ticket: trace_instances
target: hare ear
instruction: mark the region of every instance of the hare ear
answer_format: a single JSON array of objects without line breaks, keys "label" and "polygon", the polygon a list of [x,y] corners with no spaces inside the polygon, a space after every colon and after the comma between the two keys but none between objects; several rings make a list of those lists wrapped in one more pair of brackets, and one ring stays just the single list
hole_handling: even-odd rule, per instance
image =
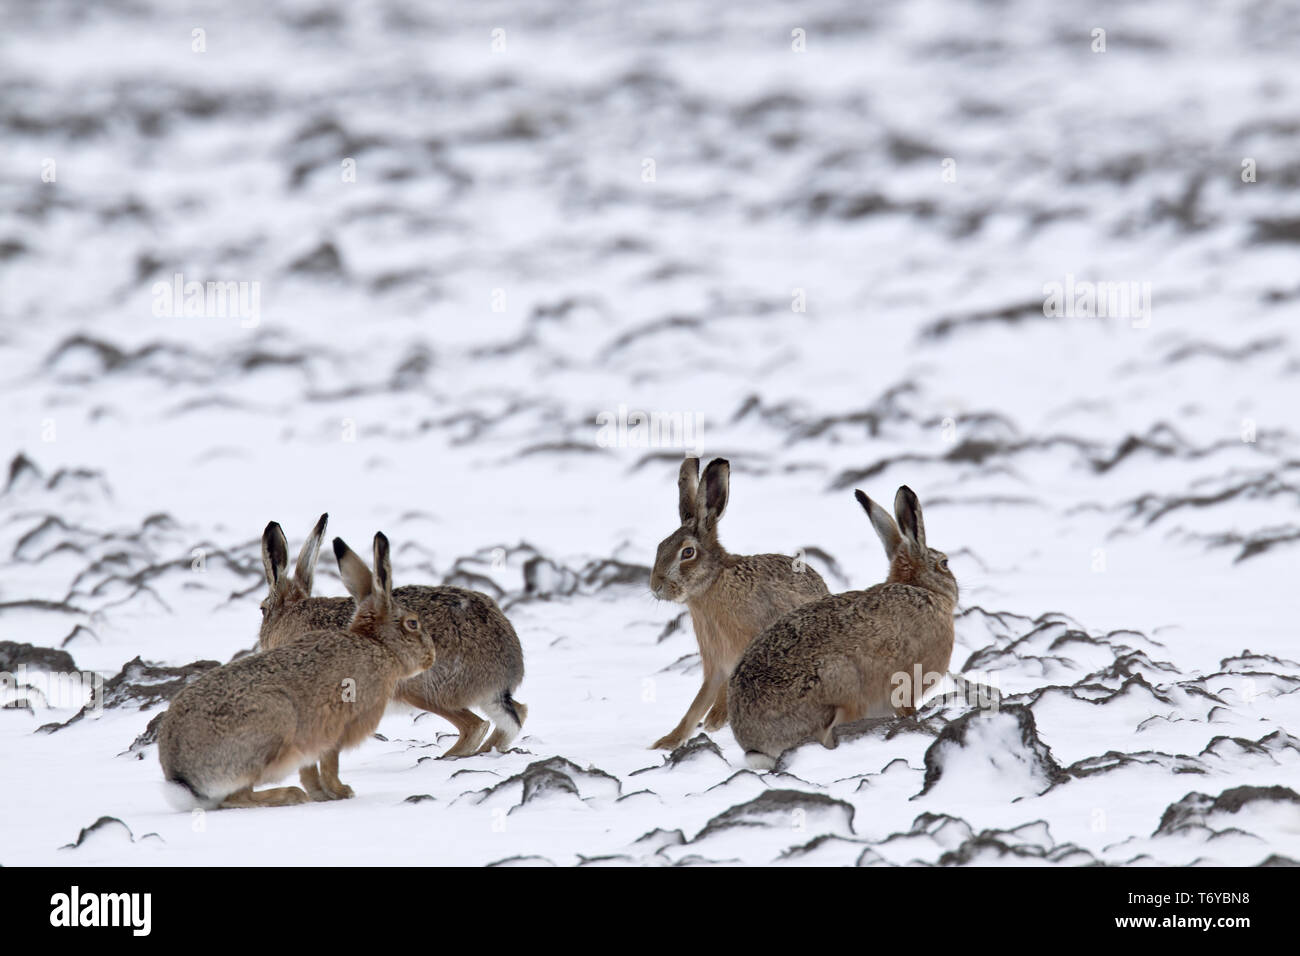
[{"label": "hare ear", "polygon": [[267,525],[262,538],[262,556],[268,587],[274,592],[282,586],[288,566],[288,553],[287,540],[279,524],[273,521]]},{"label": "hare ear", "polygon": [[295,580],[309,597],[311,593],[314,577],[314,570],[318,559],[321,542],[327,525],[328,513],[321,515],[318,521],[304,543],[297,560],[294,573]]},{"label": "hare ear", "polygon": [[697,499],[699,480],[699,459],[695,457],[687,457],[680,466],[678,482],[679,494],[679,514],[682,525],[694,525],[697,518]]},{"label": "hare ear", "polygon": [[350,594],[358,603],[371,594],[373,587],[373,576],[361,558],[347,546],[341,538],[336,537],[333,541],[333,546],[343,583]]},{"label": "hare ear", "polygon": [[386,604],[391,602],[392,584],[392,577],[389,541],[382,532],[375,534],[373,546],[374,550],[374,562],[373,585],[374,593]]},{"label": "hare ear", "polygon": [[697,496],[697,523],[701,531],[708,532],[713,530],[725,511],[729,496],[729,460],[714,458],[705,469]]},{"label": "hare ear", "polygon": [[895,513],[901,533],[913,544],[924,550],[926,546],[925,528],[921,508],[916,494],[905,484],[898,489],[895,500]]},{"label": "hare ear", "polygon": [[855,497],[866,512],[876,533],[882,542],[888,559],[892,561],[901,543],[901,538],[899,530],[894,520],[884,508],[872,500],[860,490],[855,490]]}]

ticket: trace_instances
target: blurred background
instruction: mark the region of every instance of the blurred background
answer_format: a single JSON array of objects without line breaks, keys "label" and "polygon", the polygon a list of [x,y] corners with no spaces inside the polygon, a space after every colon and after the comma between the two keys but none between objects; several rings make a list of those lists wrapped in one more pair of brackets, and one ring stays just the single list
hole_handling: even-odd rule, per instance
[{"label": "blurred background", "polygon": [[[564,554],[633,553],[643,565],[673,514],[668,489],[680,450],[601,447],[595,417],[620,407],[697,416],[703,453],[732,456],[737,498],[787,547],[821,544],[822,527],[854,517],[845,490],[856,481],[887,501],[897,483],[999,512],[997,565],[1025,558],[1086,575],[1110,535],[1146,536],[1156,551],[1212,555],[1212,568],[1295,546],[1295,320],[1300,314],[1300,99],[1293,62],[1300,10],[1281,4],[1096,3],[1084,11],[1013,2],[762,3],[731,12],[706,4],[481,4],[454,8],[412,3],[6,4],[0,51],[0,308],[4,443],[42,476],[45,496],[19,504],[20,468],[3,503],[7,537],[27,533],[31,509],[85,522],[89,537],[131,528],[154,546],[144,564],[214,536],[222,547],[253,539],[265,516],[305,529],[328,508],[358,536],[418,512],[442,527],[417,530],[437,574],[474,549],[527,539]],[[1124,317],[1044,317],[1045,284],[1067,280],[1148,284],[1148,327]],[[242,311],[167,314],[189,283],[240,283]],[[1073,549],[1039,547],[1043,520],[1080,532]],[[980,530],[956,516],[946,546],[953,550]],[[185,530],[163,542],[156,512]]]}]

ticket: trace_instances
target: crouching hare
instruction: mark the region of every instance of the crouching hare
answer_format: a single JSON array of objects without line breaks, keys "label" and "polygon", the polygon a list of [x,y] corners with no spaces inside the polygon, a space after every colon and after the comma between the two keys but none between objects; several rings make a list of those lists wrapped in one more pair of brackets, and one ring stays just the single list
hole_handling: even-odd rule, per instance
[{"label": "crouching hare", "polygon": [[388,540],[380,533],[374,539],[374,572],[340,538],[333,541],[344,583],[357,604],[345,630],[314,631],[289,644],[233,662],[208,673],[178,693],[163,717],[158,736],[158,753],[166,781],[183,788],[204,807],[281,806],[309,801],[305,790],[290,786],[257,791],[253,787],[275,781],[331,752],[336,756],[332,771],[323,765],[319,783],[331,799],[353,795],[337,778],[337,751],[355,747],[374,732],[398,683],[432,666],[436,650],[418,615],[394,601]]},{"label": "crouching hare", "polygon": [[[479,592],[452,586],[409,585],[397,588],[392,595],[404,608],[418,615],[438,650],[435,665],[397,685],[394,699],[445,718],[458,730],[458,741],[442,756],[459,757],[495,750],[508,751],[528,714],[527,706],[512,697],[524,677],[523,653],[514,628],[492,598]],[[272,521],[263,532],[262,549],[269,594],[263,602],[259,646],[265,650],[290,644],[313,630],[346,627],[355,606],[350,598],[311,597],[315,568],[329,515],[323,513],[302,547],[291,576],[288,572],[288,544],[280,525]],[[306,767],[302,773],[302,784],[311,792],[317,771]],[[481,719],[470,707],[480,708],[492,721]]]},{"label": "crouching hare", "polygon": [[834,726],[872,716],[911,715],[925,688],[912,686],[916,675],[945,675],[954,645],[954,612],[959,590],[945,554],[927,547],[922,512],[915,494],[904,485],[894,498],[897,521],[859,490],[855,493],[882,542],[891,564],[886,582],[867,589],[831,595],[803,605],[773,624],[750,646],[736,666],[729,685],[729,714],[735,737],[755,769],[772,769],[782,752],[813,736],[829,748],[835,748]]},{"label": "crouching hare", "polygon": [[729,498],[729,461],[717,458],[709,463],[700,482],[698,458],[687,458],[681,466],[678,479],[680,528],[662,541],[658,548],[650,583],[654,596],[688,605],[703,665],[703,685],[683,718],[672,731],[655,742],[651,749],[674,749],[687,740],[703,717],[705,730],[715,731],[727,722],[728,677],[748,645],[769,625],[792,609],[829,593],[819,573],[791,557],[777,554],[732,555],[718,541],[717,526]]}]

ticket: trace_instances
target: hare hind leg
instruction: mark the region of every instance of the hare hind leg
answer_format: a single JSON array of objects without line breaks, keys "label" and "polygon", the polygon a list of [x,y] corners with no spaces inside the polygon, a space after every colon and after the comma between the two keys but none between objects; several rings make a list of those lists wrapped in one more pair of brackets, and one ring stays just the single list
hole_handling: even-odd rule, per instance
[{"label": "hare hind leg", "polygon": [[466,708],[450,709],[435,700],[433,694],[417,678],[399,685],[397,698],[403,702],[441,717],[450,722],[457,729],[459,736],[455,744],[440,756],[443,758],[473,755],[490,728],[490,724]]},{"label": "hare hind leg", "polygon": [[280,787],[255,792],[251,787],[246,787],[227,796],[220,804],[220,808],[242,808],[266,806],[287,806],[310,802],[311,798],[303,790],[296,787]]},{"label": "hare hind leg", "polygon": [[459,737],[455,744],[441,755],[444,758],[473,755],[490,728],[490,723],[467,709],[449,710],[432,707],[425,707],[431,712],[446,719],[456,727]]},{"label": "hare hind leg", "polygon": [[473,755],[490,729],[490,723],[467,709],[463,708],[457,711],[448,712],[434,711],[453,723],[458,729],[460,736],[456,744],[443,754],[444,757],[457,757]]}]

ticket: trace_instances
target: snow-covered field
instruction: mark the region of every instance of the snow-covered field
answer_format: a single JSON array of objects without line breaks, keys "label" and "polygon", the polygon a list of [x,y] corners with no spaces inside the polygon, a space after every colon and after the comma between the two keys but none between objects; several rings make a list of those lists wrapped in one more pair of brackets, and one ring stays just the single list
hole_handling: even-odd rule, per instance
[{"label": "snow-covered field", "polygon": [[[0,715],[0,864],[687,863],[1257,864],[1300,860],[1300,439],[1300,73],[1300,7],[1280,4],[1038,3],[890,2],[573,4],[264,2],[7,5],[0,34],[0,642],[0,670],[30,669]],[[394,541],[396,584],[453,582],[490,591],[514,621],[526,653],[528,721],[513,753],[442,761],[453,728],[433,716],[393,710],[374,739],[341,759],[354,800],[281,809],[177,813],[164,800],[155,747],[140,736],[200,660],[224,662],[254,645],[264,587],[257,541],[268,519],[281,521],[295,550],[320,513],[363,554],[377,529]],[[962,591],[952,669],[1002,693],[995,713],[947,696],[908,719],[849,727],[836,751],[805,745],[771,775],[751,773],[727,728],[667,756],[647,748],[685,712],[701,678],[689,617],[648,594],[655,544],[675,528],[678,448],[608,447],[595,423],[621,408],[698,416],[702,454],[731,459],[733,492],[720,537],[733,552],[803,550],[835,591],[881,580],[885,561],[852,489],[887,502],[904,482],[921,495],[931,544],[948,552]],[[159,291],[183,280],[257,283],[257,304],[238,315],[160,316]],[[1044,316],[1045,286],[1137,282],[1125,314]],[[107,681],[103,712],[52,730],[78,713],[44,674],[94,671]],[[331,557],[324,557],[317,593],[343,594]]]}]

